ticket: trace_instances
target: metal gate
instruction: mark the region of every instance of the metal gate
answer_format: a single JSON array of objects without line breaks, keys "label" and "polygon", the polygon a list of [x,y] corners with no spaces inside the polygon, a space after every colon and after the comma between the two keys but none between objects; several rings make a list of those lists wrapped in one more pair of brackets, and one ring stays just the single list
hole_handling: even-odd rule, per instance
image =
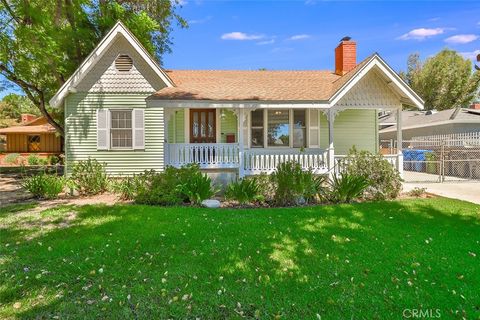
[{"label": "metal gate", "polygon": [[[476,181],[480,182],[480,140],[476,137],[464,137],[457,139],[435,139],[424,137],[411,140],[404,140],[402,144],[404,179],[407,182],[423,182]],[[390,140],[388,141],[381,141],[382,150],[396,150],[396,141]]]}]

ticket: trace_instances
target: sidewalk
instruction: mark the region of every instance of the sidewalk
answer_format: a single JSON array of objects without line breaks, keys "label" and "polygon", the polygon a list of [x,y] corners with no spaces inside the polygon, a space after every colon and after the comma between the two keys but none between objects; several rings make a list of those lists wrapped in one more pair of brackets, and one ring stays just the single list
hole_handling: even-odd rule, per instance
[{"label": "sidewalk", "polygon": [[406,193],[416,187],[421,188],[426,188],[427,192],[441,196],[451,198],[467,201],[478,204],[480,204],[480,182],[469,182],[466,181],[462,182],[456,182],[434,183],[422,182],[416,183],[412,183],[408,182],[403,184],[403,189]]}]

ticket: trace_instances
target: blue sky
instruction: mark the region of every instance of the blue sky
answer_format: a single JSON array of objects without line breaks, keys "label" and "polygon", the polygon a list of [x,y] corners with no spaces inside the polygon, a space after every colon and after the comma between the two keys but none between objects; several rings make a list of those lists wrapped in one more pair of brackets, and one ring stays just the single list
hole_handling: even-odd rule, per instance
[{"label": "blue sky", "polygon": [[[409,53],[417,52],[424,58],[432,55],[446,47],[462,52],[465,56],[473,57],[475,53],[480,53],[480,2],[471,1],[467,2],[427,1],[413,2],[401,1],[374,1],[370,2],[356,1],[325,1],[309,0],[287,1],[237,1],[181,0],[182,6],[177,12],[190,23],[189,29],[173,28],[173,52],[164,57],[164,67],[174,69],[256,69],[260,68],[275,69],[333,69],[334,61],[334,49],[342,37],[348,35],[357,41],[358,61],[377,51],[396,71],[404,70]],[[0,97],[8,92],[0,92]]]},{"label": "blue sky", "polygon": [[359,61],[376,51],[397,71],[405,69],[408,55],[413,52],[419,52],[422,58],[430,56],[442,49],[448,47],[470,55],[477,50],[480,54],[480,2],[439,2],[425,1],[417,2],[395,1],[350,2],[342,1],[232,1],[184,0],[183,5],[179,12],[191,24],[188,29],[175,28],[173,52],[164,58],[164,67],[175,69],[256,69],[263,67],[269,69],[333,69],[334,61],[334,49],[342,37],[348,35],[357,41]]}]

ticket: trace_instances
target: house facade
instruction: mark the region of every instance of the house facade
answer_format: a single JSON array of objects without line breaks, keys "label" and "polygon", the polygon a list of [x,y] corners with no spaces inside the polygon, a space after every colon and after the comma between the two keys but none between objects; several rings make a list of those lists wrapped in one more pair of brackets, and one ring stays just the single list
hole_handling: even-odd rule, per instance
[{"label": "house facade", "polygon": [[[160,68],[138,41],[121,23],[117,23],[92,53],[50,101],[52,106],[65,108],[65,141],[66,173],[70,172],[72,163],[92,157],[107,164],[107,171],[114,176],[138,173],[151,169],[160,171],[169,165],[178,167],[190,163],[198,163],[202,169],[241,176],[272,172],[280,162],[294,160],[320,174],[333,173],[336,161],[346,154],[352,146],[373,152],[378,152],[378,110],[391,110],[400,114],[403,103],[423,108],[423,102],[376,53],[356,64],[356,44],[352,41],[342,41],[335,50],[335,71],[238,71],[216,70],[168,70]],[[402,154],[399,149],[397,154],[388,155],[394,165],[401,169]],[[398,136],[401,141],[401,129]]]}]

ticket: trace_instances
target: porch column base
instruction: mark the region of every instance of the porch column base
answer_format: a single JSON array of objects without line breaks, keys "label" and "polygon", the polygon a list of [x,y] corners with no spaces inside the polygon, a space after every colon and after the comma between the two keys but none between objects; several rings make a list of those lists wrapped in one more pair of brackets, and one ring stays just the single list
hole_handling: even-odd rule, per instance
[{"label": "porch column base", "polygon": [[404,178],[403,163],[403,153],[398,153],[397,156],[397,169],[399,173],[401,178],[403,179]]}]

